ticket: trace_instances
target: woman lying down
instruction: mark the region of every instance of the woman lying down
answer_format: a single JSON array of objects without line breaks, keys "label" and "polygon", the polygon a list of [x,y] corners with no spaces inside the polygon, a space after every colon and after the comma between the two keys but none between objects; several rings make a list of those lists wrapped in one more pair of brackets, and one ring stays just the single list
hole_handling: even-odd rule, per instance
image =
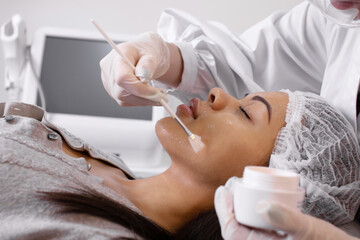
[{"label": "woman lying down", "polygon": [[172,164],[165,172],[149,178],[137,179],[120,159],[97,150],[64,130],[46,121],[43,110],[34,106],[18,103],[0,104],[0,115],[5,115],[0,120],[0,239],[34,239],[57,238],[88,239],[221,239],[220,229],[214,209],[214,191],[232,176],[241,177],[245,166],[250,165],[267,166],[290,170],[300,174],[300,184],[307,192],[302,211],[339,225],[352,221],[360,205],[360,164],[359,146],[350,124],[340,113],[314,94],[287,91],[252,93],[239,100],[232,97],[216,87],[210,91],[207,101],[193,99],[188,106],[181,104],[176,113],[192,132],[202,137],[205,146],[199,153],[194,153],[182,128],[171,118],[164,118],[158,121],[155,129],[160,142],[171,158]]}]

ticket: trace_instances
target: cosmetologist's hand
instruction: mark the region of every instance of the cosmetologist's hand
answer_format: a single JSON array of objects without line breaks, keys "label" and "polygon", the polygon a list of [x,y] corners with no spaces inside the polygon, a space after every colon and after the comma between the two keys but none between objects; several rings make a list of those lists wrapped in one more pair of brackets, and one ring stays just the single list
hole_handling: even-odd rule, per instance
[{"label": "cosmetologist's hand", "polygon": [[215,209],[220,222],[222,235],[225,240],[230,240],[251,239],[255,240],[276,239],[288,239],[288,236],[295,240],[309,240],[336,239],[349,240],[358,239],[348,235],[345,232],[326,221],[304,214],[299,211],[294,211],[277,204],[266,201],[260,203],[257,210],[268,222],[278,229],[286,233],[286,235],[281,235],[275,232],[250,228],[240,224],[235,220],[233,201],[233,181],[236,181],[236,176],[228,180],[225,186],[221,186],[216,190],[215,197]]},{"label": "cosmetologist's hand", "polygon": [[163,91],[141,81],[139,79],[151,80],[159,78],[168,71],[170,64],[170,53],[167,45],[157,33],[148,32],[139,36],[131,41],[119,44],[118,47],[122,53],[136,68],[135,70],[124,61],[114,49],[100,61],[101,77],[104,87],[110,96],[117,101],[120,106],[159,105],[161,99],[167,100],[166,95]]}]

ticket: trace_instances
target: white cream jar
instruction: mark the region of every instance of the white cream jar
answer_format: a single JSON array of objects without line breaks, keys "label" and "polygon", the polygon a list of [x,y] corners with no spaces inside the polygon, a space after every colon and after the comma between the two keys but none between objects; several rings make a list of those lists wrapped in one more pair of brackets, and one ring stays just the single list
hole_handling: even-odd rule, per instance
[{"label": "white cream jar", "polygon": [[271,168],[255,166],[247,166],[244,171],[243,178],[235,182],[234,191],[234,211],[236,220],[240,223],[251,227],[275,230],[273,226],[268,223],[256,210],[259,202],[263,200],[267,200],[271,202],[275,202],[287,207],[300,210],[305,194],[304,189],[299,187],[299,175],[295,173],[288,171]]}]

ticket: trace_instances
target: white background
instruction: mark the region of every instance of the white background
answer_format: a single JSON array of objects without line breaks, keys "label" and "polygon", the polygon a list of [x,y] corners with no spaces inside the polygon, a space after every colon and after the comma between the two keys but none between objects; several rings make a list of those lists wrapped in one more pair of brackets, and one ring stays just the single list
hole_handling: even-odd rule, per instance
[{"label": "white background", "polygon": [[[288,10],[303,0],[151,0],[131,0],[60,0],[0,0],[0,25],[12,17],[12,15],[17,13],[21,15],[26,23],[28,31],[28,38],[29,44],[36,29],[47,26],[52,27],[72,28],[88,30],[95,30],[89,21],[90,17],[96,19],[107,32],[113,32],[134,34],[138,34],[149,30],[156,31],[156,25],[162,10],[169,7],[183,10],[204,20],[212,20],[221,22],[227,26],[235,33],[239,33],[267,16],[277,10]],[[4,85],[4,71],[3,50],[0,46],[0,102],[5,100]]]}]

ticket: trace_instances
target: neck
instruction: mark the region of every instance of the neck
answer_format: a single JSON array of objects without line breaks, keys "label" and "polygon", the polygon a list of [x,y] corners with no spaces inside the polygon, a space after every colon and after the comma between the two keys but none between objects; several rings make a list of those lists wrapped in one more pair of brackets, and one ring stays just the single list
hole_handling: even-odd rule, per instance
[{"label": "neck", "polygon": [[213,208],[213,199],[215,188],[207,186],[193,177],[186,175],[176,166],[172,165],[167,171],[159,175],[142,179],[122,182],[117,191],[123,194],[141,210],[143,214],[151,219],[161,227],[173,233],[183,226],[187,222],[195,217],[200,212]]}]

